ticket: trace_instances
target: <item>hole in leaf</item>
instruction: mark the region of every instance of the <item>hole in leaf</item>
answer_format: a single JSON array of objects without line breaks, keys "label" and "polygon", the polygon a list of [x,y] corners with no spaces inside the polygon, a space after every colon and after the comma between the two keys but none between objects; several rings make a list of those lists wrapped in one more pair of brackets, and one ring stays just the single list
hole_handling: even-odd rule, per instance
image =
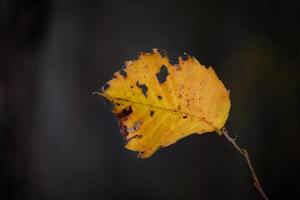
[{"label": "hole in leaf", "polygon": [[137,87],[139,87],[141,89],[144,96],[147,97],[147,93],[148,87],[144,84],[140,84],[138,80],[136,83]]},{"label": "hole in leaf", "polygon": [[168,75],[168,70],[166,66],[164,65],[162,65],[160,69],[160,72],[156,74],[156,76],[160,84],[164,83],[165,82]]},{"label": "hole in leaf", "polygon": [[127,78],[127,73],[123,67],[119,72],[120,72],[120,74],[124,77],[122,78]]}]

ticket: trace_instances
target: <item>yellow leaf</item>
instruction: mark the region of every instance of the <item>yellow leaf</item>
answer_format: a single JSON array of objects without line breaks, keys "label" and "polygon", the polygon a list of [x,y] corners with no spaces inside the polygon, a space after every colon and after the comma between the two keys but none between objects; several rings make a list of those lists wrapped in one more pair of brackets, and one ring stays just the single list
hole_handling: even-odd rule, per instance
[{"label": "yellow leaf", "polygon": [[180,56],[178,64],[172,65],[167,56],[162,56],[155,48],[152,53],[141,53],[137,60],[127,61],[125,68],[118,72],[114,73],[114,78],[106,83],[109,88],[103,88],[100,94],[112,102],[114,106],[113,111],[119,122],[121,132],[127,142],[126,148],[134,151],[138,151],[141,158],[147,158],[160,148],[170,145],[182,138],[194,133],[199,134],[216,131],[220,134],[220,130],[224,125],[228,116],[230,105],[229,93],[217,76],[211,67],[207,68],[199,63],[196,58],[188,56],[188,60],[183,60]]}]

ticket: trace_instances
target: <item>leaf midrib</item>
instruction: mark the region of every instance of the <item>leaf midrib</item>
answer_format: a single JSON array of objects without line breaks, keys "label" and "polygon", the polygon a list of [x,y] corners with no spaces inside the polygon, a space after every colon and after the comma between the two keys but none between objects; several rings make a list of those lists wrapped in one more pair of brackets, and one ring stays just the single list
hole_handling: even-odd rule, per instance
[{"label": "leaf midrib", "polygon": [[149,107],[151,107],[162,110],[169,112],[173,112],[182,114],[183,115],[187,115],[198,120],[203,122],[212,127],[215,131],[219,130],[211,123],[205,119],[203,118],[200,119],[197,117],[188,113],[183,112],[175,109],[171,109],[165,108],[158,106],[150,104],[140,103],[142,102],[137,102],[130,100],[122,98],[110,96],[103,93],[98,93],[98,95],[102,96],[108,99],[114,99],[116,100],[128,102],[133,104],[137,104]]}]

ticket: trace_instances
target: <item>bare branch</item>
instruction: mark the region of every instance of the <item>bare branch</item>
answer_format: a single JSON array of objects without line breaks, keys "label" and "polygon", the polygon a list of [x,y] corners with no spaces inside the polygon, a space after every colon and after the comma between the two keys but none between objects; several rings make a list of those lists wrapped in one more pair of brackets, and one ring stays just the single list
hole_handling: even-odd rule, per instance
[{"label": "bare branch", "polygon": [[222,136],[223,134],[226,138],[235,148],[245,159],[247,163],[251,173],[253,179],[253,183],[256,189],[265,200],[269,200],[269,199],[266,195],[262,188],[260,183],[258,179],[255,171],[250,159],[248,152],[244,149],[238,146],[236,142],[235,143],[235,138],[231,138],[228,134],[228,133],[225,127],[221,129]]}]

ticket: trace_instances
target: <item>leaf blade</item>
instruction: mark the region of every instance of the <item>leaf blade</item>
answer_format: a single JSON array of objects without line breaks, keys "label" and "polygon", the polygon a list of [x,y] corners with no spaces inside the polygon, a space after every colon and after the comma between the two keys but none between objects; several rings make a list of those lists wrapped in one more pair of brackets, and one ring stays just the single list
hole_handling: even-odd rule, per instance
[{"label": "leaf blade", "polygon": [[[116,77],[108,82],[109,87],[100,94],[111,101],[115,106],[113,110],[119,121],[121,132],[127,141],[126,148],[134,151],[138,151],[141,158],[145,158],[149,157],[160,148],[170,145],[182,138],[194,133],[200,134],[220,129],[224,126],[230,109],[230,103],[229,94],[222,82],[211,67],[207,68],[199,63],[196,58],[190,57],[184,61],[179,57],[179,63],[175,65],[170,64],[169,59],[160,55],[156,49],[151,53],[142,53],[137,60],[127,62],[124,69],[126,76],[118,72],[113,75]],[[124,116],[119,115],[130,109],[130,113]]]}]

